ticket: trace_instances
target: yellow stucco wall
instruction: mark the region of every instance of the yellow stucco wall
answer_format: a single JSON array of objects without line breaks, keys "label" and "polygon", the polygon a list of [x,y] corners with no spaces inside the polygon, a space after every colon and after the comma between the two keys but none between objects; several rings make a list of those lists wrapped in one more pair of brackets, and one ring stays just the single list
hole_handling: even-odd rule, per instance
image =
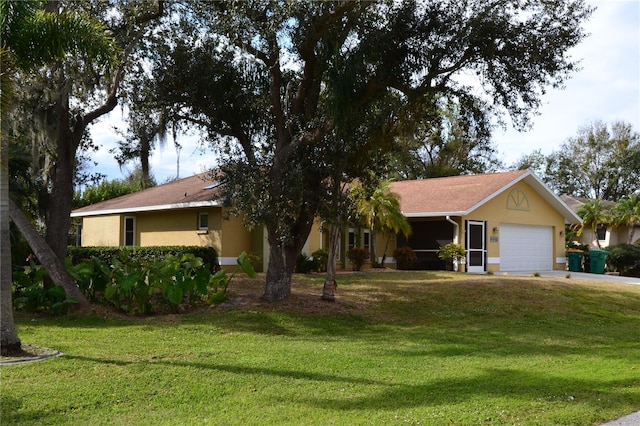
[{"label": "yellow stucco wall", "polygon": [[327,248],[327,242],[325,239],[325,233],[322,226],[322,222],[319,220],[315,220],[302,252],[308,255],[310,255],[316,251],[323,248]]},{"label": "yellow stucco wall", "polygon": [[[220,252],[221,248],[221,212],[219,208],[199,209],[195,208],[170,211],[163,211],[132,214],[136,219],[136,245],[144,247],[149,246],[184,245],[210,246]],[[198,219],[200,213],[208,213],[209,229],[205,231],[198,230]]]},{"label": "yellow stucco wall", "polygon": [[[552,262],[554,269],[564,269],[565,263],[555,262],[559,258],[565,258],[565,243],[564,236],[559,234],[564,231],[565,218],[558,212],[530,186],[524,182],[520,182],[513,186],[460,220],[461,241],[464,242],[466,238],[464,224],[466,220],[486,221],[487,241],[487,258],[500,258],[499,228],[503,224],[552,226],[553,244],[554,250]],[[499,270],[499,265],[493,264],[487,264],[487,271],[495,272]],[[497,237],[497,241],[491,241],[491,236]],[[494,228],[498,228],[496,232],[492,232]]]},{"label": "yellow stucco wall", "polygon": [[244,251],[251,252],[253,240],[251,232],[245,228],[240,217],[231,217],[228,219],[222,219],[221,226],[222,240],[220,254],[220,262],[222,266],[233,266],[237,264],[235,259]]},{"label": "yellow stucco wall", "polygon": [[[216,250],[221,258],[226,257],[233,258],[233,265],[238,255],[243,251],[250,251],[252,244],[251,233],[244,227],[241,218],[224,219],[222,208],[192,208],[194,209],[169,210],[118,215],[92,216],[83,218],[82,239],[82,246],[119,246],[123,244],[124,237],[124,217],[135,217],[135,246],[159,246],[182,245],[211,246]],[[198,230],[199,213],[208,213],[208,230]]]},{"label": "yellow stucco wall", "polygon": [[81,236],[82,246],[120,246],[123,236],[121,225],[121,217],[118,215],[107,215],[105,216],[92,216],[83,218]]}]

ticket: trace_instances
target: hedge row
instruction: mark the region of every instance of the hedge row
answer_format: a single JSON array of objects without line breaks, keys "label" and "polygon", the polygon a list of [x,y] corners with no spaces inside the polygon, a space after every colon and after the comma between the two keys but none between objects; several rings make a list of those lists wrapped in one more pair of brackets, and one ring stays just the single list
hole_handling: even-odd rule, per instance
[{"label": "hedge row", "polygon": [[83,247],[69,246],[67,257],[70,259],[72,266],[95,257],[109,264],[111,263],[112,259],[119,257],[122,253],[126,253],[131,260],[140,262],[151,261],[169,256],[181,256],[187,254],[191,254],[202,259],[205,264],[209,264],[214,271],[220,269],[218,255],[215,249],[211,247],[199,246],[162,246],[140,247]]}]

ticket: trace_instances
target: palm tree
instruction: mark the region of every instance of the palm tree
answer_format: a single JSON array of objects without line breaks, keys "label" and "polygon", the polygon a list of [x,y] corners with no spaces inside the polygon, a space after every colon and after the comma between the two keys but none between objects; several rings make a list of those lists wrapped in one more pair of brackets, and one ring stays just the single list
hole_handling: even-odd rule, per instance
[{"label": "palm tree", "polygon": [[[391,182],[388,180],[383,180],[373,191],[369,197],[358,196],[356,203],[356,209],[359,215],[370,231],[371,238],[370,245],[370,250],[373,267],[381,266],[377,261],[375,244],[377,231],[389,234],[388,235],[382,262],[383,265],[391,234],[392,233],[396,234],[401,232],[407,237],[411,232],[411,227],[407,219],[401,212],[399,196],[391,191]],[[363,190],[357,190],[356,193],[363,194]]]},{"label": "palm tree", "polygon": [[10,211],[8,157],[9,138],[6,122],[7,113],[14,90],[16,75],[20,72],[28,72],[48,63],[61,59],[70,52],[83,52],[101,65],[106,66],[113,64],[116,51],[115,44],[108,36],[105,28],[93,20],[80,15],[51,13],[42,8],[43,3],[38,0],[26,0],[22,1],[0,0],[0,34],[2,42],[0,54],[2,60],[0,73],[1,101],[0,118],[2,125],[0,156],[0,226],[1,238],[0,271],[0,351],[2,356],[21,353],[21,343],[16,331],[12,312],[11,287],[12,282],[9,221]]},{"label": "palm tree", "polygon": [[613,223],[618,226],[627,226],[629,230],[628,239],[628,244],[632,243],[635,231],[635,224],[640,223],[640,197],[635,194],[631,194],[624,197],[616,204],[612,210],[612,215]]},{"label": "palm tree", "polygon": [[610,217],[608,213],[608,210],[602,200],[598,199],[594,199],[586,202],[579,207],[576,212],[582,219],[582,221],[579,226],[577,235],[580,236],[586,227],[588,226],[592,229],[598,248],[601,248],[599,240],[597,236],[597,230],[599,225],[610,221]]}]

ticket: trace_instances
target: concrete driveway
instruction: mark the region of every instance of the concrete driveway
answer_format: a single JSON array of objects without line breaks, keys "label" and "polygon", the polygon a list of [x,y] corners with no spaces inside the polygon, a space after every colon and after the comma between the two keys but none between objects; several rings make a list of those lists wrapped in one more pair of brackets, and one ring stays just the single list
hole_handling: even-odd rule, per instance
[{"label": "concrete driveway", "polygon": [[566,278],[569,273],[570,275],[570,279],[588,280],[602,282],[610,282],[640,285],[640,278],[617,276],[613,275],[576,272],[562,271],[558,270],[556,271],[534,271],[512,272],[499,272],[495,274],[504,274],[516,276],[531,276],[537,273],[543,277]]}]

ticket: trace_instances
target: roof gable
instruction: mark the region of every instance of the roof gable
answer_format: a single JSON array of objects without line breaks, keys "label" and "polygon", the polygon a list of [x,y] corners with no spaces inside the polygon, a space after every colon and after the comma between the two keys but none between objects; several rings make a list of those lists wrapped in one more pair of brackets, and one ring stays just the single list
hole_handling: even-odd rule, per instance
[{"label": "roof gable", "polygon": [[173,181],[137,192],[80,208],[73,211],[71,217],[77,217],[108,214],[116,214],[160,210],[220,205],[218,183],[207,178],[207,172]]}]

